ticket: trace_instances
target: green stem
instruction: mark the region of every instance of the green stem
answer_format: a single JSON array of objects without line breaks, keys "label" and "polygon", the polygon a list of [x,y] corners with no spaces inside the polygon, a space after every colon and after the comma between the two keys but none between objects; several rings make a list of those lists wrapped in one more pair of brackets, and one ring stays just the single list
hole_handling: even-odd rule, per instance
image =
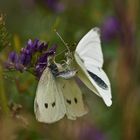
[{"label": "green stem", "polygon": [[9,111],[8,104],[6,96],[4,87],[4,83],[2,73],[3,75],[3,70],[1,66],[0,67],[0,103],[3,115],[8,116]]}]

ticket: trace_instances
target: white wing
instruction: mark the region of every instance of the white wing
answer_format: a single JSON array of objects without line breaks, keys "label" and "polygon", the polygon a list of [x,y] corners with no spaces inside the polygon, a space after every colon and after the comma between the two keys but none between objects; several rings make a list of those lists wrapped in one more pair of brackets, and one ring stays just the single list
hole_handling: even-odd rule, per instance
[{"label": "white wing", "polygon": [[90,64],[92,64],[97,67],[102,67],[103,63],[103,55],[102,53],[100,40],[99,36],[99,32],[100,32],[99,28],[94,28],[92,29],[81,39],[76,48],[76,51],[77,53],[84,62],[84,64],[87,68]]},{"label": "white wing", "polygon": [[94,87],[95,88],[90,88],[92,87],[88,85],[84,79],[81,79],[90,89],[98,95],[102,97],[106,105],[109,106],[112,104],[111,98],[111,92],[110,83],[108,78],[104,71],[102,70],[103,62],[103,56],[101,48],[100,37],[99,32],[99,28],[93,28],[83,37],[77,46],[75,53],[75,59],[78,64],[81,68],[90,81]]},{"label": "white wing", "polygon": [[86,114],[87,114],[88,110],[84,102],[83,97],[81,91],[74,78],[70,78],[69,80],[61,79],[60,80],[58,83],[61,85],[64,97],[66,108],[66,114],[68,118],[68,119],[75,120],[76,120],[77,117],[80,117]]},{"label": "white wing", "polygon": [[37,120],[41,122],[50,123],[55,122],[61,119],[66,113],[66,109],[64,99],[62,92],[61,87],[58,86],[56,82],[49,68],[46,68],[43,73],[39,81],[38,85],[35,99],[34,104],[34,109]]}]

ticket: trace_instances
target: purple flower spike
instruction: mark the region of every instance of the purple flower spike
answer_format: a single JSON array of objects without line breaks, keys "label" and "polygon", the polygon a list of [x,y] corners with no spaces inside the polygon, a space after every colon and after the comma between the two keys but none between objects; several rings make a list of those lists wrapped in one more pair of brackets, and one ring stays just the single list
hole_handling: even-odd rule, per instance
[{"label": "purple flower spike", "polygon": [[31,55],[32,54],[36,51],[37,51],[37,49],[39,41],[38,39],[33,40],[35,41],[29,40],[27,43],[27,47],[25,48],[27,52],[27,49]]},{"label": "purple flower spike", "polygon": [[40,77],[43,71],[47,66],[47,60],[49,55],[47,54],[49,53],[46,53],[38,59],[37,62],[35,69],[35,72],[38,78]]},{"label": "purple flower spike", "polygon": [[18,61],[18,54],[15,53],[17,52],[11,52],[9,55],[9,56],[8,60],[13,63]]},{"label": "purple flower spike", "polygon": [[42,65],[44,64],[38,64],[37,66],[36,64],[35,74],[37,78],[40,78],[43,72],[46,67],[47,64]]},{"label": "purple flower spike", "polygon": [[39,44],[39,40],[37,39],[36,38],[33,42],[33,43],[30,48],[32,49],[30,50],[37,50],[37,48]]},{"label": "purple flower spike", "polygon": [[24,66],[20,61],[20,55],[16,54],[18,53],[13,52],[12,51],[9,55],[8,61],[5,63],[5,67],[8,69],[14,69],[22,72],[24,70]]},{"label": "purple flower spike", "polygon": [[30,72],[34,73],[35,77],[36,75],[39,79],[41,75],[44,70],[47,66],[48,65],[48,61],[47,61],[49,56],[53,56],[55,54],[57,47],[57,45],[53,45],[48,51],[48,43],[42,42],[41,42],[37,39],[36,38],[33,42],[30,38],[30,40],[28,40],[27,45],[26,47],[21,49],[20,53],[18,54],[14,52],[12,52],[9,54],[9,58],[7,62],[5,63],[5,67],[10,70],[11,69],[13,69],[22,72],[26,70],[26,71],[30,71]]},{"label": "purple flower spike", "polygon": [[43,52],[41,51],[46,51],[48,48],[48,43],[43,43],[45,42],[41,43],[39,43],[38,42],[37,51]]},{"label": "purple flower spike", "polygon": [[42,63],[47,62],[47,59],[49,55],[47,54],[49,53],[46,53],[38,59],[38,63]]},{"label": "purple flower spike", "polygon": [[27,46],[25,49],[27,51],[31,54],[32,54],[38,51],[41,52],[45,50],[47,50],[48,46],[47,42],[46,44],[43,42],[41,42],[37,39],[33,40],[35,41],[30,40],[28,41]]},{"label": "purple flower spike", "polygon": [[59,13],[64,11],[65,9],[64,3],[59,2],[59,0],[45,0],[46,4],[48,7],[50,9],[55,12]]},{"label": "purple flower spike", "polygon": [[28,54],[24,53],[21,53],[19,57],[20,60],[19,60],[21,64],[25,65],[23,66],[28,66],[30,64],[32,56]]},{"label": "purple flower spike", "polygon": [[86,125],[88,126],[86,126],[82,129],[81,130],[81,134],[80,132],[81,136],[80,134],[80,140],[86,140],[84,139],[91,140],[106,140],[106,138],[104,134],[96,128],[93,126],[89,124]]},{"label": "purple flower spike", "polygon": [[47,50],[48,48],[48,43],[47,43],[44,45],[44,49]]},{"label": "purple flower spike", "polygon": [[31,55],[30,51],[25,48],[22,48],[21,51],[22,54]]},{"label": "purple flower spike", "polygon": [[44,42],[42,43],[41,44],[37,46],[37,50],[41,52],[43,51],[44,47]]},{"label": "purple flower spike", "polygon": [[48,54],[50,55],[54,55],[56,52],[56,50],[58,46],[55,44],[53,44],[51,48],[48,50]]},{"label": "purple flower spike", "polygon": [[27,46],[31,46],[33,43],[31,39],[29,39],[27,43]]},{"label": "purple flower spike", "polygon": [[118,19],[115,17],[108,17],[104,22],[101,28],[101,36],[102,40],[107,41],[109,41],[116,37],[119,33],[120,29],[120,25]]}]

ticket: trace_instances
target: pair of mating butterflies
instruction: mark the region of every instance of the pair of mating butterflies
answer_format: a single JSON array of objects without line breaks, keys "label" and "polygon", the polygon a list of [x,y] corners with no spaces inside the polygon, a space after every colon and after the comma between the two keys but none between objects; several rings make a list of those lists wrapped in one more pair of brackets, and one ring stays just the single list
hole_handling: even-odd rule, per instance
[{"label": "pair of mating butterflies", "polygon": [[[112,102],[110,83],[108,78],[102,68],[103,64],[103,56],[101,48],[99,29],[100,28],[93,28],[82,38],[76,48],[75,53],[74,51],[74,56],[76,63],[75,67],[78,72],[74,70],[70,70],[59,72],[61,73],[55,75],[55,71],[57,71],[58,72],[60,68],[61,70],[61,65],[56,63],[52,64],[50,64],[51,67],[48,66],[43,72],[39,81],[38,85],[35,99],[34,104],[34,109],[36,117],[38,121],[48,123],[52,123],[57,121],[61,119],[66,115],[68,119],[74,120],[78,117],[85,115],[88,112],[83,100],[82,93],[78,85],[76,84],[74,76],[76,74],[77,78],[78,76],[82,82],[92,91],[102,98],[105,103],[107,106],[111,106]],[[67,63],[66,63],[69,68],[70,63],[69,58],[68,57],[69,64]]]}]

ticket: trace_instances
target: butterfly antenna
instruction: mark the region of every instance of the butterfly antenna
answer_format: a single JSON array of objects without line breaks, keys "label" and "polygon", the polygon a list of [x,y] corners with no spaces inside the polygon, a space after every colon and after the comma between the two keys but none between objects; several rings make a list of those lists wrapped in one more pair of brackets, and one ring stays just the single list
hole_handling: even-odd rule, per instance
[{"label": "butterfly antenna", "polygon": [[56,30],[55,28],[54,31],[58,36],[63,43],[66,47],[69,53],[70,53],[70,51],[69,47],[62,37],[60,35]]}]

